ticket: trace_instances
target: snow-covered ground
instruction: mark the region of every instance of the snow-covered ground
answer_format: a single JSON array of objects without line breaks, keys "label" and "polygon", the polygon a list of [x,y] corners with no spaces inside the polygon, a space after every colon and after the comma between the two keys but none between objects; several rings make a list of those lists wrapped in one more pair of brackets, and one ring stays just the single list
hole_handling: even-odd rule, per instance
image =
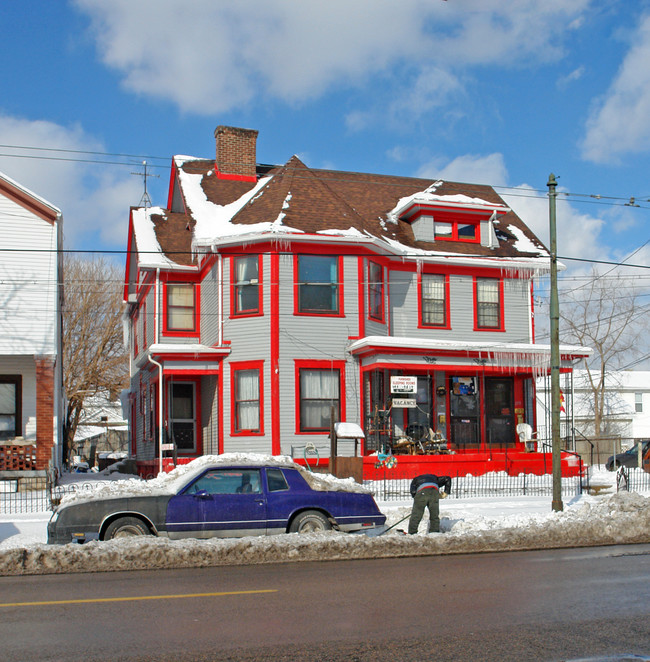
[{"label": "snow-covered ground", "polygon": [[[650,493],[616,493],[615,474],[603,470],[592,473],[591,484],[599,487],[596,495],[583,495],[564,499],[564,512],[552,512],[550,497],[525,496],[448,499],[441,501],[441,534],[426,534],[428,518],[426,513],[417,536],[406,536],[401,531],[407,527],[407,521],[397,524],[403,518],[407,518],[411,509],[411,500],[378,502],[390,525],[396,524],[395,528],[381,536],[332,532],[303,535],[294,534],[256,538],[171,541],[159,538],[132,538],[107,542],[46,546],[46,527],[50,512],[0,516],[0,575],[64,573],[221,565],[387,557],[584,546],[650,542]],[[82,474],[78,480],[86,481],[90,477]]]}]

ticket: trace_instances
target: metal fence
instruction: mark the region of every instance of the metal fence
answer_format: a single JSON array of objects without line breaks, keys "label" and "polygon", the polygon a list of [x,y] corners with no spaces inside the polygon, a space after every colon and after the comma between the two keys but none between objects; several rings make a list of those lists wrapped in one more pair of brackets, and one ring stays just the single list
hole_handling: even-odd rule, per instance
[{"label": "metal fence", "polygon": [[39,513],[51,511],[59,504],[62,497],[66,494],[74,493],[85,490],[92,491],[98,483],[76,483],[58,486],[47,476],[27,476],[6,478],[0,477],[0,515]]},{"label": "metal fence", "polygon": [[646,492],[650,491],[650,473],[641,470],[622,467],[617,471],[616,482],[617,491],[623,491]]},{"label": "metal fence", "polygon": [[[538,475],[526,474],[511,476],[504,473],[490,473],[485,475],[475,476],[470,475],[452,477],[452,487],[450,498],[518,496],[552,496],[553,487],[551,474]],[[378,481],[364,481],[364,484],[373,490],[377,499],[384,501],[411,499],[409,490],[411,479],[407,478],[387,479]],[[567,497],[581,494],[589,489],[588,478],[579,476],[562,478],[562,495]]]}]

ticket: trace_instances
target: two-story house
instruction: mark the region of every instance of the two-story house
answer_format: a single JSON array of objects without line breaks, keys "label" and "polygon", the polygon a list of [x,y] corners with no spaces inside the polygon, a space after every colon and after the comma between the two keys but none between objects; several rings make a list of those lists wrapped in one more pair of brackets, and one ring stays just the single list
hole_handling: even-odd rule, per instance
[{"label": "two-story house", "polygon": [[61,465],[62,386],[61,344],[62,274],[62,215],[59,209],[0,172],[0,471],[24,470],[43,470]]},{"label": "two-story house", "polygon": [[[431,449],[494,457],[494,452],[524,450],[516,429],[519,422],[535,426],[534,378],[549,369],[549,347],[534,343],[533,279],[550,270],[549,252],[490,186],[309,168],[295,156],[279,167],[256,164],[257,131],[220,126],[216,130],[216,158],[174,157],[166,207],[131,208],[125,285],[131,349],[131,446],[139,462],[154,471],[160,445],[174,444],[179,457],[234,451],[302,455],[307,447],[329,456],[331,419],[358,424],[366,433],[358,452],[420,452]],[[583,348],[562,347],[562,368],[568,371]]]}]

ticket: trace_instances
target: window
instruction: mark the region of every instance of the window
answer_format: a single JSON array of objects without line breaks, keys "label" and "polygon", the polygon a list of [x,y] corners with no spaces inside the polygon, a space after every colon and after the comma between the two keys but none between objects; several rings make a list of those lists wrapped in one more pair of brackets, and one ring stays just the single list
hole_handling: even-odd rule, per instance
[{"label": "window", "polygon": [[167,299],[167,330],[174,331],[195,331],[195,287],[193,283],[168,283],[166,287]]},{"label": "window", "polygon": [[384,318],[384,291],[383,268],[381,265],[374,262],[370,262],[368,268],[368,296],[369,300],[368,305],[369,317],[382,322]]},{"label": "window", "polygon": [[635,392],[635,412],[638,413],[642,413],[643,411],[643,393],[639,392]]},{"label": "window", "polygon": [[478,243],[480,239],[479,232],[479,222],[460,221],[434,220],[434,234],[435,240],[462,241]]},{"label": "window", "polygon": [[171,414],[171,432],[179,453],[191,453],[196,451],[196,421],[195,398],[195,384],[191,382],[172,382],[170,386]]},{"label": "window", "polygon": [[340,295],[342,290],[339,284],[339,274],[340,258],[336,256],[325,256],[301,255],[297,258],[297,312],[309,314],[329,314],[338,315],[342,313],[340,303]]},{"label": "window", "polygon": [[449,327],[449,320],[448,279],[445,275],[437,274],[422,274],[420,284],[421,322],[421,326]]},{"label": "window", "polygon": [[252,315],[260,313],[260,292],[259,269],[259,256],[255,255],[237,257],[233,258],[232,277],[233,288],[232,295],[232,315]]},{"label": "window", "polygon": [[502,281],[495,278],[475,278],[476,329],[503,330],[503,312]]},{"label": "window", "polygon": [[289,490],[289,487],[287,481],[281,469],[275,468],[267,468],[266,471],[268,492]]},{"label": "window", "polygon": [[223,494],[249,494],[253,493],[257,494],[262,492],[260,477],[260,471],[256,469],[232,470],[234,469],[215,469],[207,472],[193,483],[185,490],[185,494],[205,493],[214,495]]},{"label": "window", "polygon": [[0,440],[9,440],[22,435],[22,376],[18,375],[0,375]]},{"label": "window", "polygon": [[337,368],[329,368],[325,369],[306,367],[298,368],[299,392],[298,396],[299,410],[298,414],[299,422],[299,431],[304,432],[327,432],[330,428],[331,407],[334,407],[334,413],[335,421],[341,421],[341,370]]},{"label": "window", "polygon": [[243,433],[249,434],[262,432],[261,383],[261,367],[254,367],[248,364],[239,364],[236,368],[234,363],[231,367],[232,409],[232,434]]}]

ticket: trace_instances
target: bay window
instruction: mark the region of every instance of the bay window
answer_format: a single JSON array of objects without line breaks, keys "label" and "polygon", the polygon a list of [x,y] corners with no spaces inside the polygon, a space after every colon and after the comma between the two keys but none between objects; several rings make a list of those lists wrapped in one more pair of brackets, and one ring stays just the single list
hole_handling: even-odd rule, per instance
[{"label": "bay window", "polygon": [[299,407],[298,416],[300,432],[326,432],[330,430],[331,407],[334,407],[334,413],[335,421],[340,421],[342,413],[341,406],[341,385],[342,371],[338,368],[298,367],[298,399]]},{"label": "bay window", "polygon": [[260,290],[259,267],[259,256],[255,255],[243,256],[233,258],[232,281],[233,285],[232,290],[232,315],[252,315],[259,314],[260,310]]},{"label": "bay window", "polygon": [[299,255],[297,259],[297,279],[296,283],[297,295],[297,312],[305,314],[329,314],[338,315],[342,312],[340,308],[340,260],[339,256]]},{"label": "bay window", "polygon": [[262,433],[261,367],[255,367],[249,364],[241,364],[237,366],[233,364],[231,368],[232,408],[232,434],[258,434]]},{"label": "bay window", "polygon": [[195,300],[195,285],[192,283],[167,283],[166,288],[166,329],[169,331],[183,331],[192,332],[196,331]]}]

